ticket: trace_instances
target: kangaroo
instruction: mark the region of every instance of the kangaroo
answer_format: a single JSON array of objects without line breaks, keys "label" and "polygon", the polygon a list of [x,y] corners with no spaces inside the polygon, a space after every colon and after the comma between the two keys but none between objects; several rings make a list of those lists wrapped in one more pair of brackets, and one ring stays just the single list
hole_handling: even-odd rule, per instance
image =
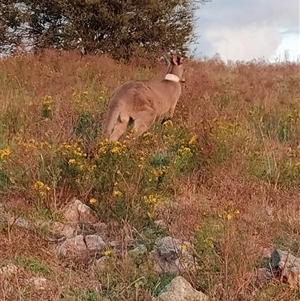
[{"label": "kangaroo", "polygon": [[181,87],[180,82],[185,82],[183,64],[182,66],[183,58],[176,54],[172,54],[171,59],[167,59],[168,63],[167,72],[163,80],[159,81],[143,80],[135,80],[127,82],[122,85],[115,90],[112,95],[109,102],[108,111],[103,128],[103,136],[110,141],[114,141],[118,140],[128,127],[129,121],[133,120],[133,127],[134,137],[138,137],[151,127],[157,117],[169,113],[167,119],[172,118],[178,100],[181,94]]}]

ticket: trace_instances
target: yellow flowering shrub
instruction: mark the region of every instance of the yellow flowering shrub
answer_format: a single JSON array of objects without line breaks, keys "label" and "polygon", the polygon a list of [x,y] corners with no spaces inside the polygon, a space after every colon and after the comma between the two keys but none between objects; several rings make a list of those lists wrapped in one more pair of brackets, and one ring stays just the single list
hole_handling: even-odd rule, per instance
[{"label": "yellow flowering shrub", "polygon": [[47,194],[48,191],[50,191],[50,187],[48,185],[41,181],[36,181],[33,186],[33,187],[35,191],[38,195],[38,196],[43,197]]},{"label": "yellow flowering shrub", "polygon": [[42,118],[46,119],[52,119],[53,115],[52,107],[53,105],[53,99],[51,95],[44,95],[46,96],[42,97]]},{"label": "yellow flowering shrub", "polygon": [[90,204],[93,205],[97,203],[97,199],[93,198],[92,197],[89,201]]},{"label": "yellow flowering shrub", "polygon": [[54,150],[55,162],[55,168],[59,174],[59,178],[58,185],[65,185],[67,182],[74,190],[74,192],[79,191],[85,186],[89,184],[92,180],[91,176],[93,168],[92,164],[87,160],[87,155],[84,150],[81,140],[74,140],[76,141],[63,142],[56,146]]},{"label": "yellow flowering shrub", "polygon": [[11,154],[11,152],[9,148],[5,148],[5,149],[0,150],[0,159],[3,160],[7,157],[9,157]]}]

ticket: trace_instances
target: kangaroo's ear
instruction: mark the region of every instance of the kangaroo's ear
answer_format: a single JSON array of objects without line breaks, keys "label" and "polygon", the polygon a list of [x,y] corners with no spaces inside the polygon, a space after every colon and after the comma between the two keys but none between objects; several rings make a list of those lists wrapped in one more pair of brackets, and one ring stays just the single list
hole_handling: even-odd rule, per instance
[{"label": "kangaroo's ear", "polygon": [[181,65],[183,62],[183,58],[179,56],[178,55],[179,60],[178,65]]},{"label": "kangaroo's ear", "polygon": [[171,61],[170,60],[169,56],[167,54],[163,54],[160,58],[159,61],[162,62],[166,63],[167,65],[170,64]]},{"label": "kangaroo's ear", "polygon": [[173,54],[172,57],[172,62],[173,64],[178,65],[182,64],[183,60],[183,58],[176,54]]}]

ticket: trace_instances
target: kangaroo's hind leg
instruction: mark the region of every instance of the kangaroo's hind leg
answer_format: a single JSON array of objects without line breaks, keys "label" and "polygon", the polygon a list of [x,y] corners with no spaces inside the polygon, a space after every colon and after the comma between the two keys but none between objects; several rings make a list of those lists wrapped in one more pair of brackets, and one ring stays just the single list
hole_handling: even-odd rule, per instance
[{"label": "kangaroo's hind leg", "polygon": [[123,134],[126,130],[128,126],[129,120],[130,119],[129,116],[120,116],[109,138],[110,141],[115,141],[119,139]]},{"label": "kangaroo's hind leg", "polygon": [[134,136],[137,137],[141,135],[150,128],[150,126],[154,123],[156,116],[154,112],[152,111],[144,111],[140,112],[134,122],[133,130],[135,131]]}]

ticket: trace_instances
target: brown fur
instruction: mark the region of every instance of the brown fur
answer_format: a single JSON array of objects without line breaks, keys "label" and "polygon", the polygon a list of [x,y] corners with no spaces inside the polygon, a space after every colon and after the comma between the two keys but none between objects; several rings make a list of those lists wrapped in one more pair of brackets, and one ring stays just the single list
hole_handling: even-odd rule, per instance
[{"label": "brown fur", "polygon": [[[129,121],[132,119],[134,123],[133,129],[136,137],[145,132],[154,122],[157,116],[169,113],[169,118],[172,118],[178,100],[181,94],[181,86],[179,82],[164,79],[160,81],[140,80],[135,80],[127,82],[115,90],[110,99],[108,112],[103,127],[103,133],[104,137],[112,141],[118,140],[122,134],[126,131]],[[167,70],[167,74],[173,74],[182,82],[184,82],[183,73],[182,58],[177,55],[173,55]]]}]

